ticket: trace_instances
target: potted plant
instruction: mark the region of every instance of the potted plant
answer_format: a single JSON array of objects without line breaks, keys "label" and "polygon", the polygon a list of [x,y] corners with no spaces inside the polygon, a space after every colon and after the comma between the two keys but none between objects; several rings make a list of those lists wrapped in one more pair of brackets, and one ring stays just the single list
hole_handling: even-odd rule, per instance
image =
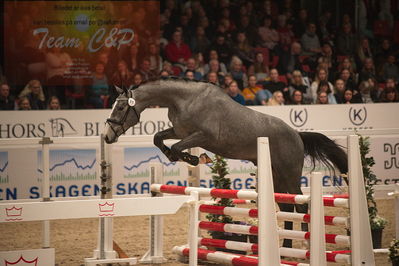
[{"label": "potted plant", "polygon": [[[226,160],[221,156],[215,154],[211,168],[211,172],[213,173],[212,178],[215,188],[226,189],[231,189],[231,183],[230,179],[224,177],[229,174]],[[209,231],[210,235],[215,239],[233,240],[234,241],[247,242],[247,235],[214,231]],[[239,223],[241,222],[233,221],[232,217],[227,215],[209,214],[205,217],[212,222],[227,223]],[[234,207],[233,201],[230,199],[225,199],[223,198],[213,205],[220,206]],[[217,250],[236,253],[241,254],[245,254],[245,252],[238,251],[225,249],[217,248]]]},{"label": "potted plant", "polygon": [[388,252],[389,259],[392,263],[393,266],[399,266],[399,240],[397,239],[393,239],[390,244],[389,249],[389,254]]},{"label": "potted plant", "polygon": [[370,143],[368,137],[364,137],[359,135],[359,143],[361,158],[363,173],[365,184],[367,202],[368,206],[369,218],[373,242],[373,248],[381,248],[382,233],[387,223],[386,219],[378,215],[378,211],[376,202],[374,198],[374,186],[377,179],[371,168],[375,163],[374,158],[367,156],[370,151]]}]

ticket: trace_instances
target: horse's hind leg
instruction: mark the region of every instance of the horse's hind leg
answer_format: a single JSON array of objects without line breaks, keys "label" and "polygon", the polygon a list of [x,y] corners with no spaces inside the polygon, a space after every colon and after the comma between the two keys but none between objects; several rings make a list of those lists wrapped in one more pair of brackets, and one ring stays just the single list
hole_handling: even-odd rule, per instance
[{"label": "horse's hind leg", "polygon": [[177,139],[177,137],[174,131],[173,127],[157,133],[155,133],[153,141],[154,141],[154,145],[160,149],[170,161],[177,161],[179,158],[172,155],[170,148],[165,145],[163,141],[167,139]]}]

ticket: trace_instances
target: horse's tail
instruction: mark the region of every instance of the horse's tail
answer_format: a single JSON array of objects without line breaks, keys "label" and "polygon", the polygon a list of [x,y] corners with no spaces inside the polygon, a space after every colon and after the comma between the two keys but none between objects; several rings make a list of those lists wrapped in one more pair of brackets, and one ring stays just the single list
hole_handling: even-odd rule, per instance
[{"label": "horse's tail", "polygon": [[346,174],[348,171],[348,164],[347,155],[343,149],[332,140],[324,135],[319,133],[309,132],[300,132],[299,134],[303,142],[304,146],[304,150],[305,156],[308,155],[311,159],[314,167],[316,161],[320,161],[333,171],[335,166],[342,174]]}]

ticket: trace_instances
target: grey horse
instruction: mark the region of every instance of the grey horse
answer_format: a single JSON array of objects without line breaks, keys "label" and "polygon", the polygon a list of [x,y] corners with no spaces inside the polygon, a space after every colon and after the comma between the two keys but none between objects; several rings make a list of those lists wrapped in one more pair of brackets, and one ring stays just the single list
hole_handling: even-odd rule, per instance
[{"label": "grey horse", "polygon": [[[194,147],[199,147],[227,158],[252,161],[256,166],[257,156],[257,137],[268,137],[269,139],[275,192],[283,193],[302,194],[300,187],[300,181],[305,155],[309,155],[313,162],[320,161],[331,168],[336,167],[342,173],[347,173],[347,155],[336,143],[320,133],[298,132],[278,118],[255,111],[239,104],[234,101],[218,86],[212,83],[191,81],[178,78],[164,78],[159,80],[147,82],[131,90],[117,88],[119,95],[107,120],[105,131],[105,142],[114,143],[125,131],[139,122],[141,112],[151,106],[159,105],[168,108],[168,115],[173,127],[155,134],[154,143],[167,157],[171,161],[181,160],[194,165],[198,164],[198,158],[182,151]],[[162,142],[167,139],[176,139],[181,140],[169,148]],[[289,204],[279,204],[280,210],[285,211],[293,211],[293,206]],[[297,212],[307,213],[307,206],[296,205]],[[285,228],[292,229],[292,223],[286,221]],[[290,246],[291,241],[286,240],[283,246]]]}]

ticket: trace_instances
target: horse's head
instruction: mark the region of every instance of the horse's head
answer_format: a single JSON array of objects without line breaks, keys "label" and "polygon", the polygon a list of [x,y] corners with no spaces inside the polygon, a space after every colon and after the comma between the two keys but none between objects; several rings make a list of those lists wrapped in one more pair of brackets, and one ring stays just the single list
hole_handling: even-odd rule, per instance
[{"label": "horse's head", "polygon": [[122,89],[116,86],[116,89],[119,94],[112,108],[111,113],[109,117],[106,121],[105,132],[105,142],[109,144],[117,141],[119,136],[126,132],[128,129],[138,123],[140,119],[140,115],[137,111],[135,106],[136,102],[133,96],[133,91],[125,89]]}]

